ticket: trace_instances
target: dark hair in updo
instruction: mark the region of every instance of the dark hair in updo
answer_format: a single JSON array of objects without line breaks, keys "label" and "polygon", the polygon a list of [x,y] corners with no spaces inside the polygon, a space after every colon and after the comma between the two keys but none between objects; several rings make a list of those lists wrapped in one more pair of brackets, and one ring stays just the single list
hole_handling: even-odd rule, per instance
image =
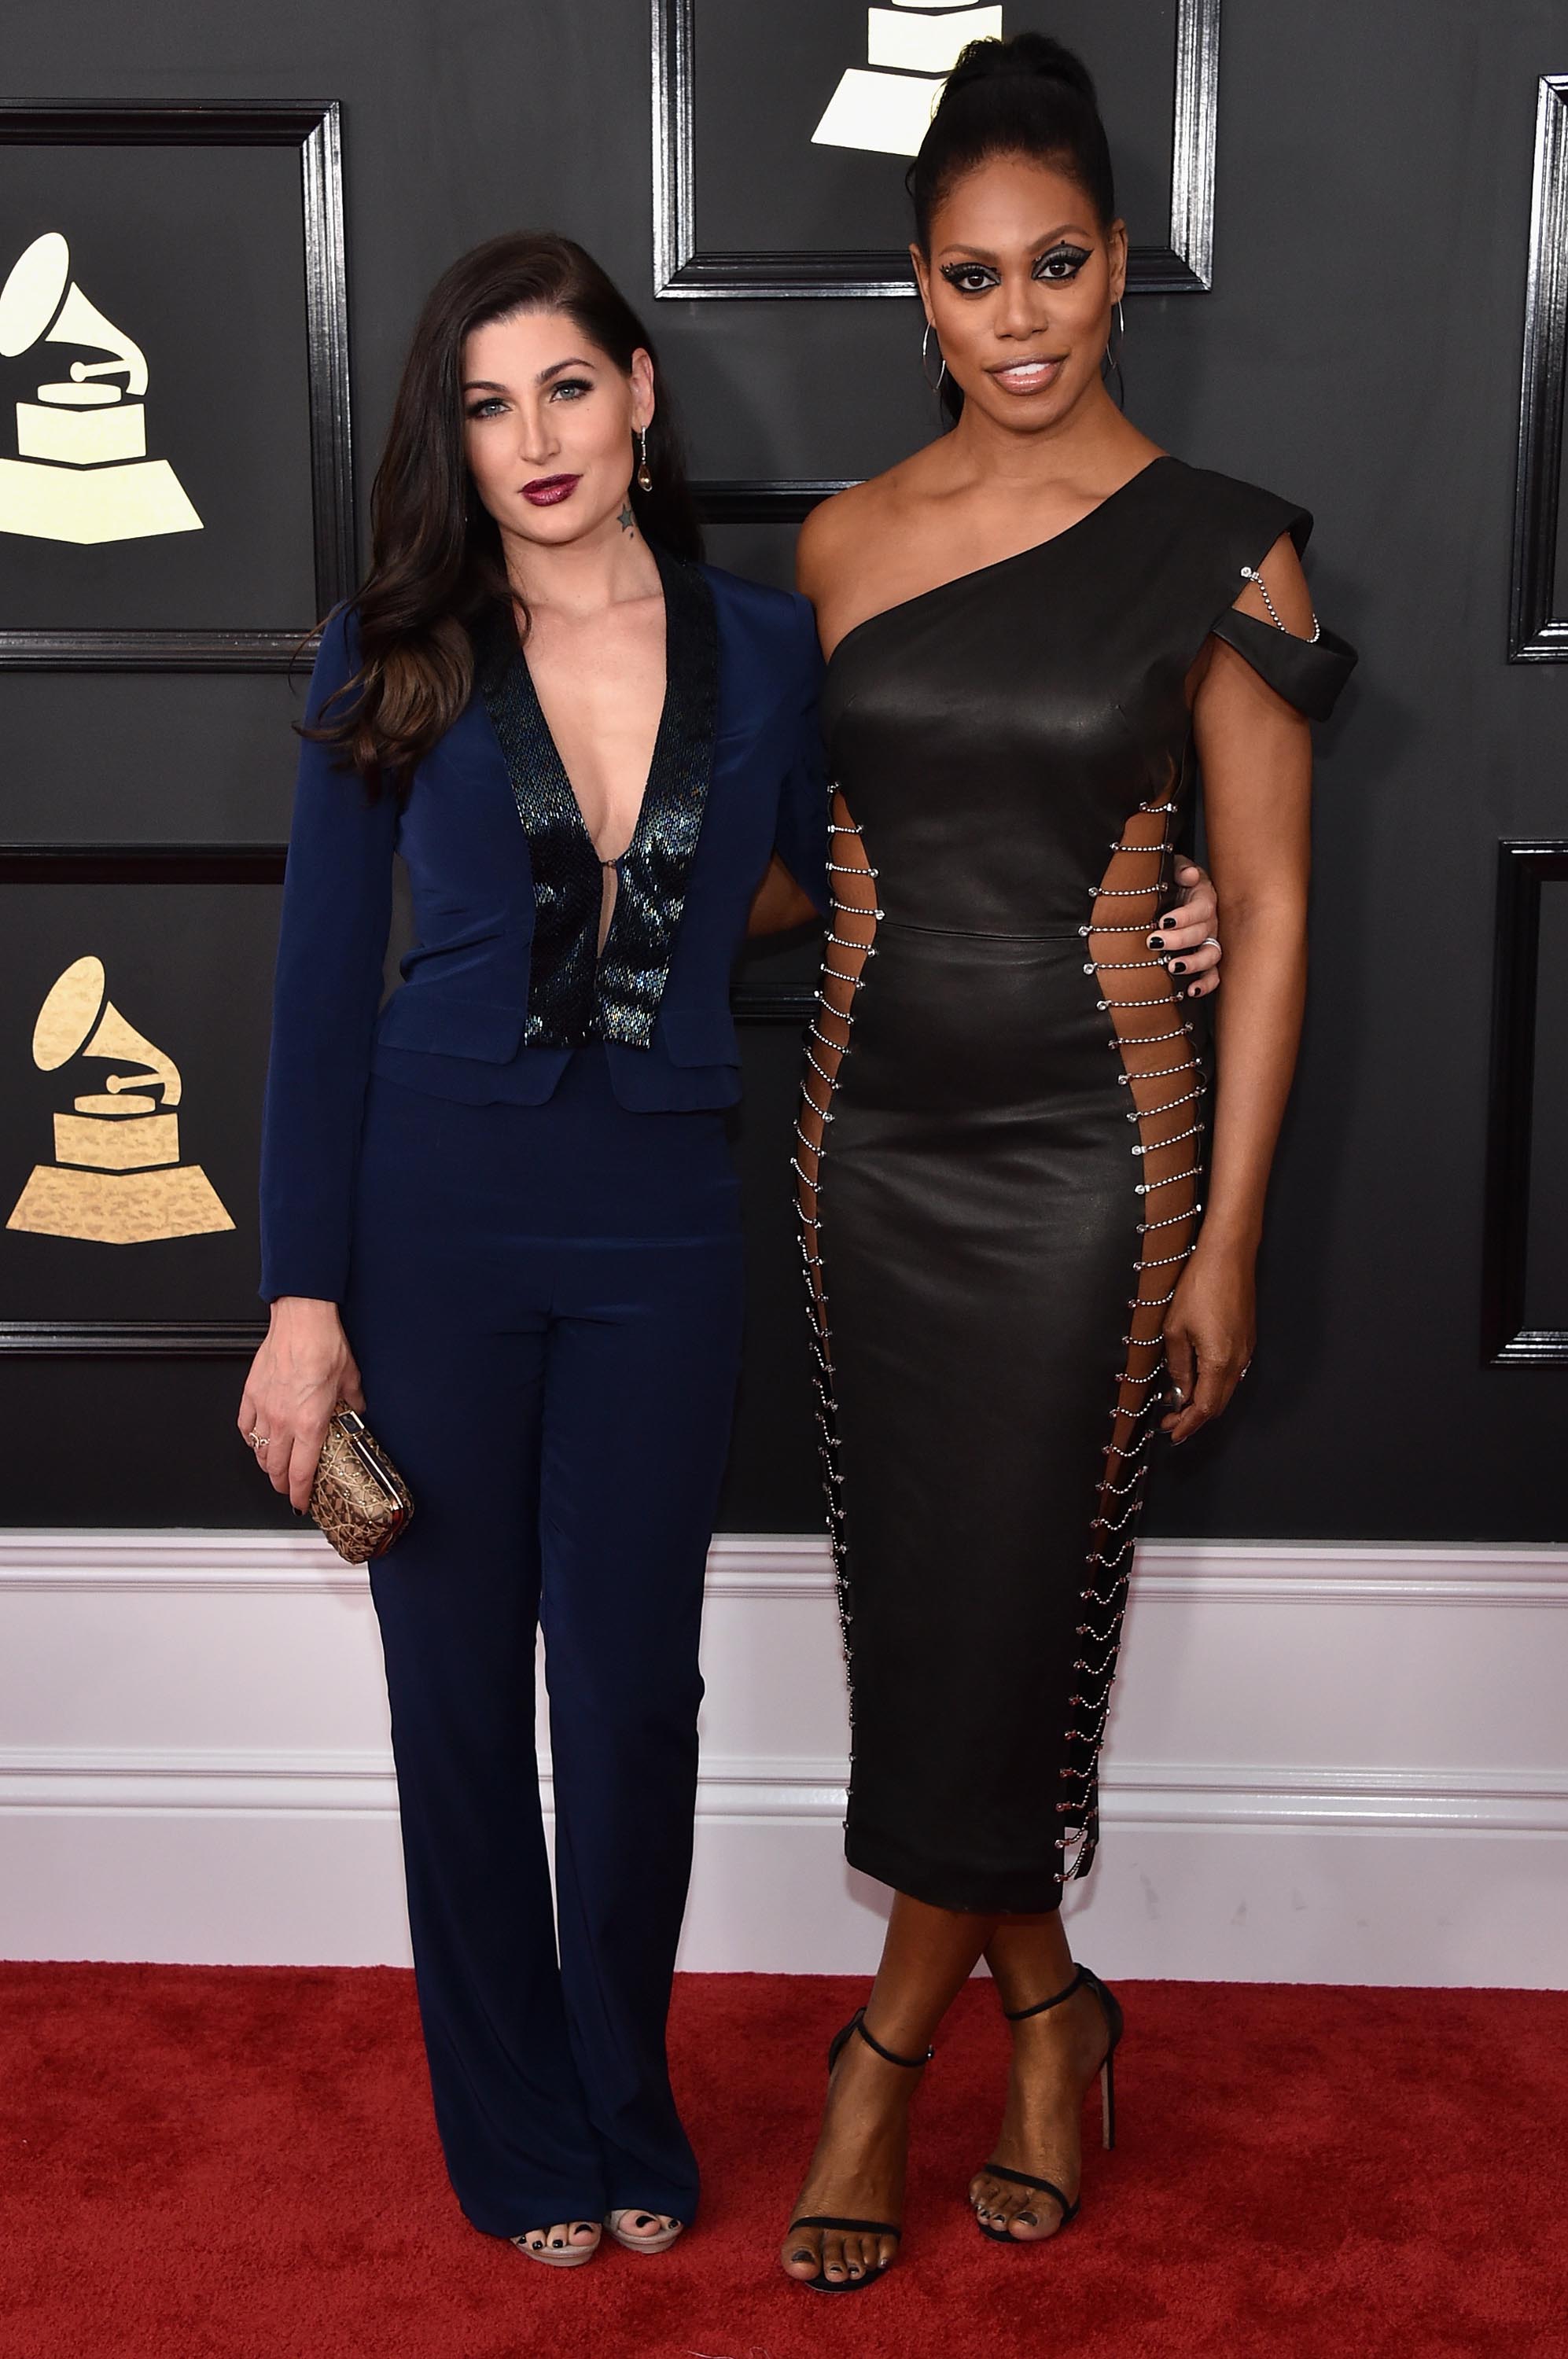
[{"label": "dark hair in updo", "polygon": [[1050,37],[1026,31],[1007,39],[975,40],[962,50],[906,179],[914,208],[917,243],[929,253],[931,217],[962,176],[992,156],[1015,154],[1060,168],[1081,188],[1106,228],[1116,216],[1113,168],[1093,78],[1077,55]]}]

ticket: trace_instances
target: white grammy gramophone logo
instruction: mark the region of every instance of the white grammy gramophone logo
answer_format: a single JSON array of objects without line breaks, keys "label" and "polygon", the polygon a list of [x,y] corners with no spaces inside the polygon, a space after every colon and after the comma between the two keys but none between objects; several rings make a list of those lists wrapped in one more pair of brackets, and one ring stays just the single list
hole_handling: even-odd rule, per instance
[{"label": "white grammy gramophone logo", "polygon": [[813,143],[913,157],[920,145],[944,80],[968,41],[1002,37],[1002,6],[939,0],[894,0],[891,6],[872,5],[867,11],[868,69],[846,69],[814,133]]},{"label": "white grammy gramophone logo", "polygon": [[126,1244],[231,1230],[235,1225],[201,1167],[180,1165],[178,1114],[182,1082],[174,1061],[133,1028],[107,998],[103,964],[88,955],[70,965],[49,991],[37,1020],[32,1044],[35,1065],[54,1071],[77,1055],[133,1061],[139,1070],[107,1074],[103,1092],[75,1096],[71,1112],[54,1114],[55,1164],[36,1165],[5,1225],[11,1230],[114,1244]]},{"label": "white grammy gramophone logo", "polygon": [[71,279],[69,245],[63,235],[49,232],[26,247],[0,291],[0,355],[13,359],[38,344],[73,345],[106,353],[106,360],[72,362],[66,380],[38,384],[34,399],[16,402],[16,458],[0,456],[0,531],[74,543],[98,543],[202,528],[202,523],[167,460],[147,458],[147,362],[138,346],[103,317]]}]

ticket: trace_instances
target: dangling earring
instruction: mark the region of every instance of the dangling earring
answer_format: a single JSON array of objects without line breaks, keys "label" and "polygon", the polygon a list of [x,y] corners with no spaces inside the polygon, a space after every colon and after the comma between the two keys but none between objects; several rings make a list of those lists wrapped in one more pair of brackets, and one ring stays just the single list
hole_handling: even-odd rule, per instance
[{"label": "dangling earring", "polygon": [[945,360],[939,346],[939,360],[941,364],[938,377],[933,382],[929,375],[929,346],[935,324],[928,320],[925,329],[920,350],[920,362],[921,373],[930,390],[935,395],[939,394],[947,373]]},{"label": "dangling earring", "polygon": [[639,432],[640,449],[640,462],[637,472],[636,481],[640,491],[645,495],[650,493],[653,487],[653,480],[648,462],[648,430],[645,427]]}]

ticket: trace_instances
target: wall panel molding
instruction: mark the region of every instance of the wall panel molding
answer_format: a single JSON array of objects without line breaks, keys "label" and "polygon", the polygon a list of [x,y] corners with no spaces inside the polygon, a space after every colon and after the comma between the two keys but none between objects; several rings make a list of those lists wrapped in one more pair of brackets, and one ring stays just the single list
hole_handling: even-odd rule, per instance
[{"label": "wall panel molding", "polygon": [[1492,1366],[1568,1364],[1568,1330],[1529,1326],[1526,1320],[1531,1185],[1531,1151],[1538,1037],[1538,995],[1541,891],[1545,883],[1568,883],[1568,839],[1502,842],[1498,858],[1483,1289],[1483,1359]]},{"label": "wall panel molding", "polygon": [[[1080,1942],[1107,1973],[1385,1983],[1563,1984],[1568,1977],[1568,1748],[1560,1701],[1568,1672],[1568,1547],[1150,1542],[1138,1552],[1128,1645],[1105,1757],[1105,1841],[1094,1876],[1069,1897]],[[342,1563],[313,1531],[15,1531],[0,1535],[0,1953],[300,1964],[407,1962],[407,1940],[384,1684],[365,1572]],[[841,1836],[847,1736],[832,1566],[822,1539],[805,1535],[720,1536],[710,1555],[704,1637],[706,1680],[694,1882],[682,1959],[691,1969],[859,1972],[875,1962],[887,1895],[844,1866]]]},{"label": "wall panel molding", "polygon": [[[1568,1545],[1497,1544],[1208,1542],[1156,1539],[1139,1542],[1133,1581],[1137,1595],[1172,1603],[1189,1597],[1388,1606],[1568,1606]],[[345,1565],[315,1531],[287,1528],[274,1531],[61,1530],[0,1531],[0,1591],[93,1594],[289,1594],[369,1598],[365,1570]],[[710,1601],[832,1599],[835,1591],[828,1543],[818,1536],[719,1534],[710,1549],[705,1594]]]},{"label": "wall panel molding", "polygon": [[299,158],[305,338],[310,419],[315,615],[273,628],[0,629],[0,669],[149,670],[287,670],[313,652],[318,620],[351,593],[358,574],[355,543],[341,108],[337,100],[315,103],[191,102],[165,104],[0,100],[0,142],[24,146],[235,147],[274,146],[297,148]]},{"label": "wall panel molding", "polygon": [[1568,374],[1568,75],[1546,75],[1539,82],[1518,442],[1508,655],[1512,662],[1568,661],[1568,584],[1557,582],[1556,550],[1564,466],[1565,377]]},{"label": "wall panel molding", "polygon": [[[906,250],[763,251],[701,247],[698,240],[695,175],[696,10],[700,0],[651,0],[654,285],[658,298],[722,299],[912,297],[915,289]],[[1176,0],[1169,233],[1164,243],[1133,245],[1128,260],[1127,293],[1204,292],[1212,284],[1219,60],[1222,0]]]}]

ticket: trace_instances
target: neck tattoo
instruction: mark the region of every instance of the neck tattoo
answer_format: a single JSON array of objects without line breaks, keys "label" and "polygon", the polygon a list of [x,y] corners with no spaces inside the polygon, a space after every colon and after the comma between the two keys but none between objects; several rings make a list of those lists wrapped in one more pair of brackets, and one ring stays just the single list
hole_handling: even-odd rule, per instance
[{"label": "neck tattoo", "polygon": [[629,534],[634,530],[635,523],[634,514],[628,503],[624,506],[616,519],[624,531]]}]

